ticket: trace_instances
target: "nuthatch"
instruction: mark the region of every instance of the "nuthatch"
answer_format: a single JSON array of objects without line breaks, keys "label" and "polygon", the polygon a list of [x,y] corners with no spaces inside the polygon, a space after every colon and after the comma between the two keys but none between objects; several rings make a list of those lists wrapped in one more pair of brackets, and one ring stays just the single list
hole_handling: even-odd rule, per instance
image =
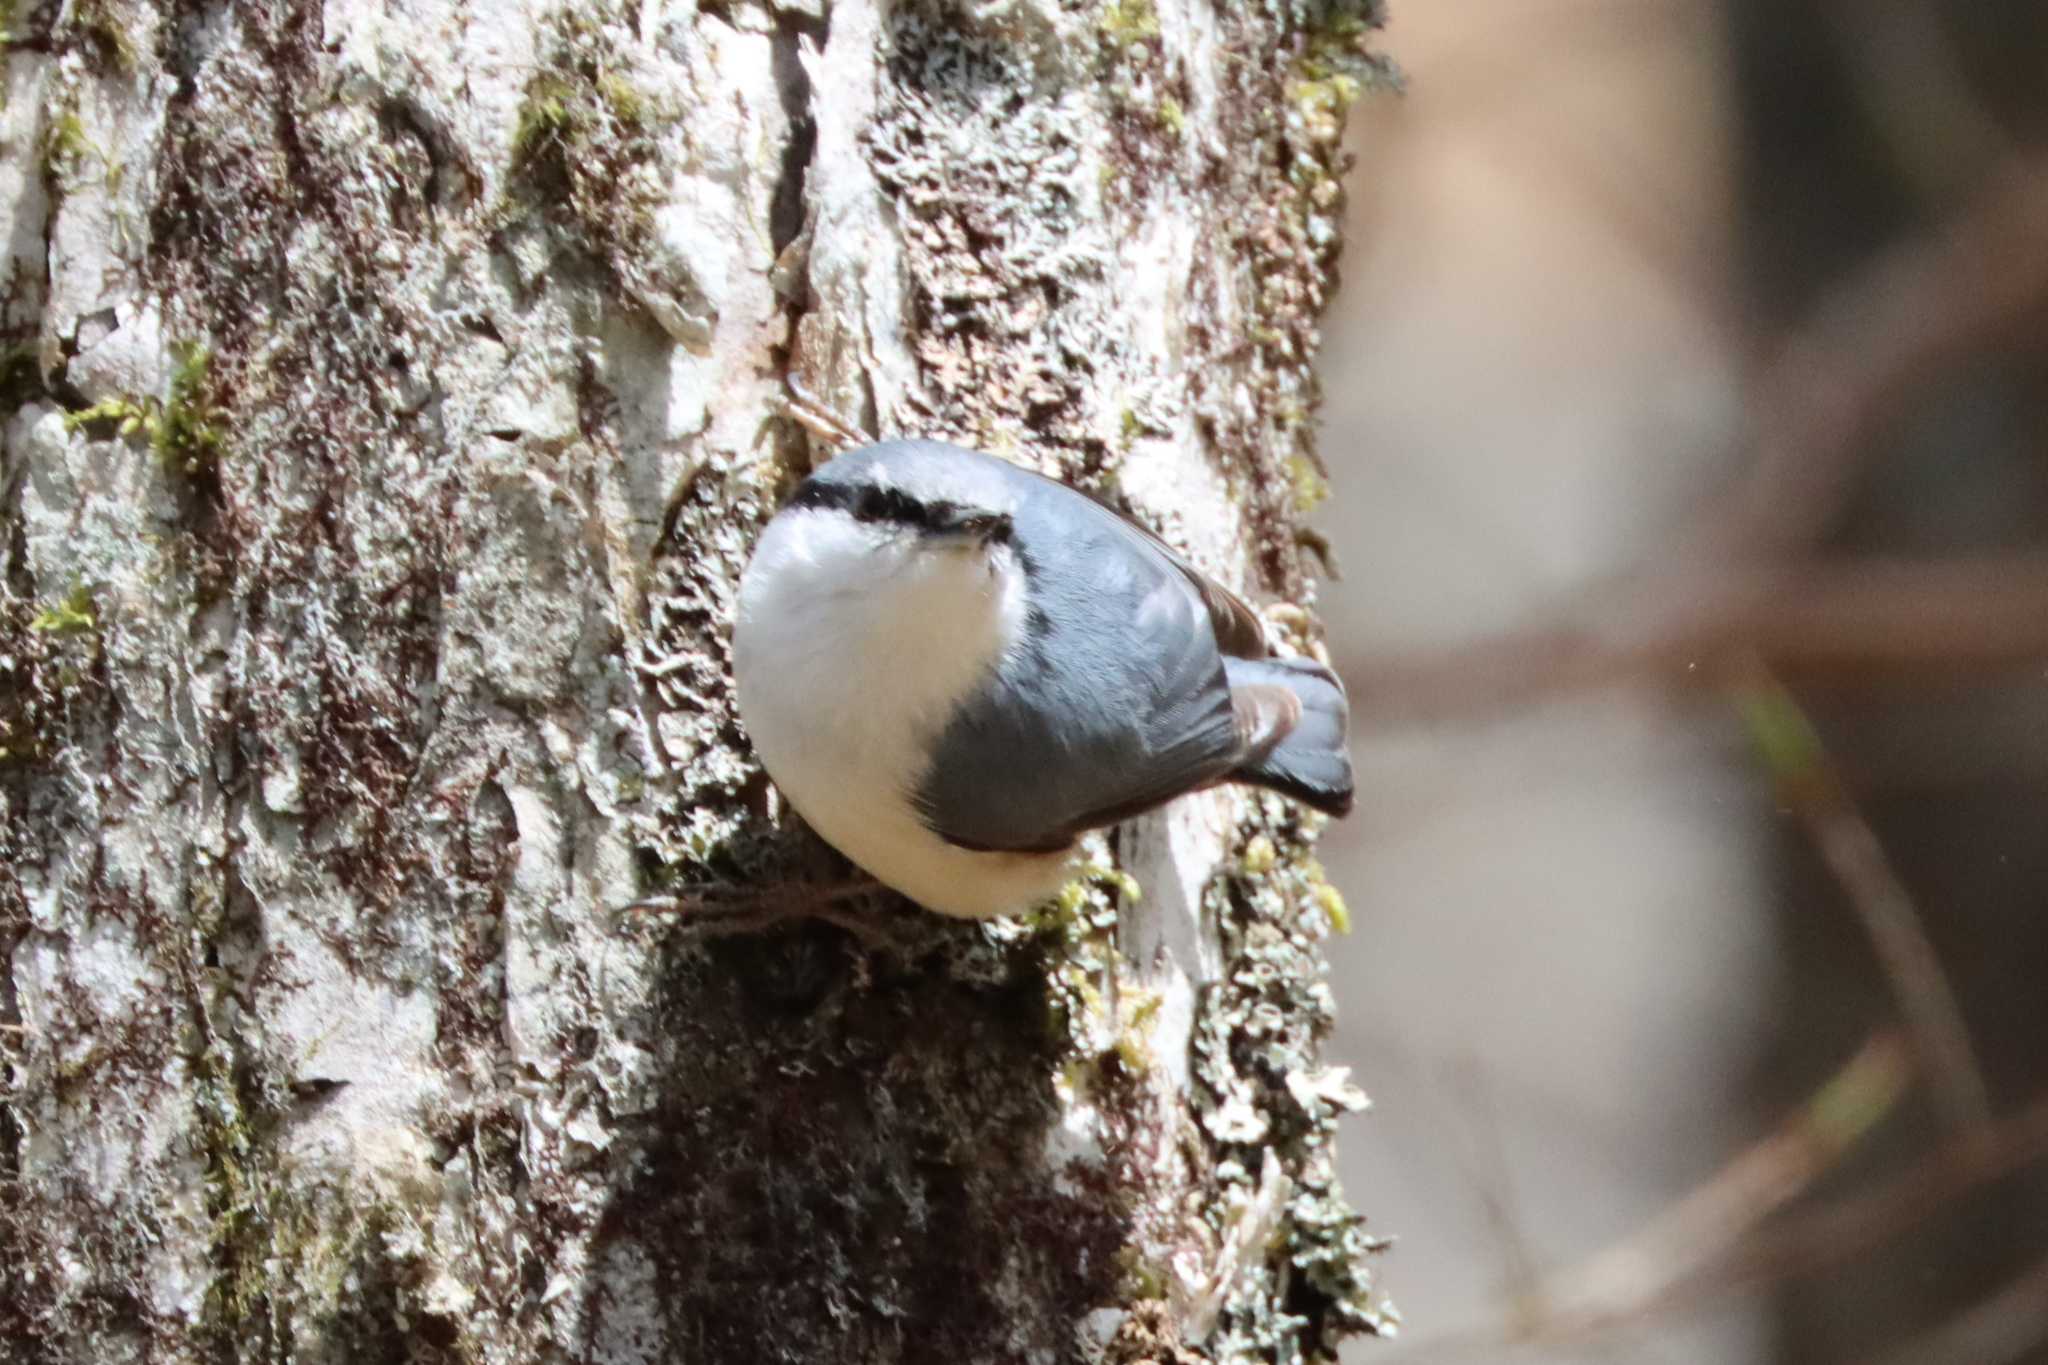
[{"label": "nuthatch", "polygon": [[790,803],[823,838],[880,881],[937,912],[976,917],[1014,913],[1053,893],[1073,874],[1076,838],[1220,782],[1240,781],[1279,791],[1336,816],[1352,806],[1345,691],[1331,670],[1308,659],[1271,657],[1257,614],[1147,531],[1086,495],[1001,460],[936,442],[895,439],[836,457],[810,476],[766,528],[741,581],[733,646],[737,707],[757,754]]}]

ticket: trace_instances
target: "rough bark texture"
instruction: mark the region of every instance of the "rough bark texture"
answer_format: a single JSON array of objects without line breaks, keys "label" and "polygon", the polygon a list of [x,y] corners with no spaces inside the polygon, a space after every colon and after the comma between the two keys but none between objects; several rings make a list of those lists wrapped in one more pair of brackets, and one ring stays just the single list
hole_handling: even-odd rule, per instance
[{"label": "rough bark texture", "polygon": [[879,903],[887,948],[817,925],[709,942],[608,909],[662,886],[837,877],[844,866],[780,812],[736,725],[725,679],[729,602],[752,535],[813,455],[777,404],[790,371],[866,430],[945,436],[1021,459],[1115,498],[1271,605],[1275,636],[1312,649],[1296,517],[1319,492],[1308,365],[1335,255],[1337,133],[1373,16],[1356,3],[1166,4],[597,4],[12,2],[0,143],[6,284],[0,497],[0,1036],[0,1348],[14,1361],[1318,1361],[1349,1331],[1384,1325],[1362,1260],[1372,1245],[1333,1183],[1334,1121],[1358,1096],[1315,1058],[1332,1009],[1318,942],[1342,907],[1307,853],[1314,830],[1279,800],[1216,793],[1120,831],[1104,848],[1148,893],[1137,903],[1108,878],[1025,923],[969,926]]}]

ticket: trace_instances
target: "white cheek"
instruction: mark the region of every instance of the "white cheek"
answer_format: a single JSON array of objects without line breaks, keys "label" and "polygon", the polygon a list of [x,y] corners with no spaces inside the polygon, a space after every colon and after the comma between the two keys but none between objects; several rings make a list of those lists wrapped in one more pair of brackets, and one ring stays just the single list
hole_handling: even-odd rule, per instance
[{"label": "white cheek", "polygon": [[1022,636],[1027,604],[1024,576],[1007,547],[934,549],[910,534],[890,534],[838,514],[812,511],[771,523],[742,584],[734,649],[735,682],[742,719],[769,774],[814,829],[870,873],[935,908],[972,915],[1017,909],[1058,886],[1063,859],[968,853],[945,844],[924,827],[908,800],[936,734],[960,700]]},{"label": "white cheek", "polygon": [[1026,609],[1023,580],[1010,553],[924,546],[913,534],[896,534],[837,513],[819,511],[778,518],[766,532],[742,583],[735,641],[735,673],[743,719],[774,776],[788,789],[796,785],[779,767],[855,762],[872,778],[888,777],[899,789],[915,777],[932,734],[1020,636]]}]

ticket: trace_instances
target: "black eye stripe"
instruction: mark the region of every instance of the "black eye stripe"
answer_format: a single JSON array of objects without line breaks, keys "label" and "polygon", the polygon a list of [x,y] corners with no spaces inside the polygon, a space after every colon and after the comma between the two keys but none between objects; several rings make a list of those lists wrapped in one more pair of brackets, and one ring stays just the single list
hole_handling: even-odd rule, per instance
[{"label": "black eye stripe", "polygon": [[790,509],[839,509],[851,511],[857,491],[848,486],[824,482],[816,479],[809,479],[802,484],[786,505]]},{"label": "black eye stripe", "polygon": [[941,502],[923,503],[895,488],[886,488],[872,485],[862,489],[852,509],[857,520],[872,522],[887,522],[927,529],[935,527],[951,508],[951,504]]},{"label": "black eye stripe", "polygon": [[873,485],[858,486],[813,479],[805,483],[789,502],[788,507],[844,510],[861,522],[893,524],[933,532],[955,527],[961,519],[962,507],[946,500],[920,501],[898,488]]}]

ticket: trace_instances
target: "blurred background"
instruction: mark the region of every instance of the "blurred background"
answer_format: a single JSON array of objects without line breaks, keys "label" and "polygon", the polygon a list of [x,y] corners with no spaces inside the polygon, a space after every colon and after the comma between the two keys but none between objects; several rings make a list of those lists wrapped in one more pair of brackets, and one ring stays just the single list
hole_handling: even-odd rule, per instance
[{"label": "blurred background", "polygon": [[1324,447],[1339,495],[1320,518],[1344,571],[1322,606],[1353,693],[1361,806],[1325,843],[1356,928],[1333,947],[1342,1014],[1336,1048],[1377,1102],[1346,1134],[1347,1190],[1397,1244],[1380,1273],[1408,1322],[1398,1343],[1358,1342],[1348,1361],[2048,1363],[2048,453],[2048,4],[2019,0],[1398,0],[1380,44],[1407,73],[1405,96],[1369,96],[1351,115],[1356,157],[1344,285],[1328,332]]}]

